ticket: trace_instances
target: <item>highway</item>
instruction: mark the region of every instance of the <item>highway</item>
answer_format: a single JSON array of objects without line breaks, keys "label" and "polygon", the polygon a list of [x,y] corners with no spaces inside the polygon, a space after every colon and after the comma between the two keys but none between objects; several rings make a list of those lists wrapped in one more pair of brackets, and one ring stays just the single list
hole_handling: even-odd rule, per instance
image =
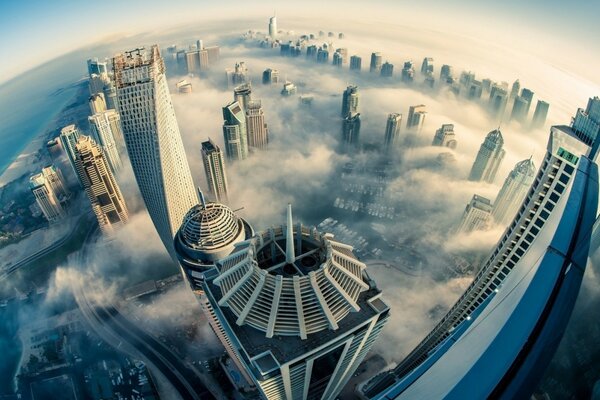
[{"label": "highway", "polygon": [[[179,393],[183,399],[203,400],[216,398],[204,384],[198,373],[175,355],[162,343],[149,334],[145,332],[134,323],[124,316],[111,304],[99,304],[86,296],[86,289],[82,287],[81,280],[74,280],[73,287],[73,292],[79,308],[92,329],[112,346],[119,350],[125,350],[121,347],[123,343],[137,352],[133,357],[141,357],[148,365],[157,368],[171,383]],[[98,229],[96,229],[88,233],[84,246],[79,255],[80,265],[83,265],[87,254],[87,246],[92,240]]]}]

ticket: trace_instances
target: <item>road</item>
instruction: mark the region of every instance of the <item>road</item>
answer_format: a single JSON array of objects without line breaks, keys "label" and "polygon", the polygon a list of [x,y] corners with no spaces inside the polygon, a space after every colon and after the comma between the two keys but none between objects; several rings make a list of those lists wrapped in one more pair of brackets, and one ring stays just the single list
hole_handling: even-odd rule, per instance
[{"label": "road", "polygon": [[[147,364],[156,368],[166,377],[179,393],[183,399],[190,399],[199,400],[215,398],[204,384],[197,372],[180,359],[159,341],[122,315],[112,304],[102,304],[92,301],[86,294],[86,288],[82,287],[80,281],[75,280],[73,290],[75,298],[79,307],[92,329],[116,349],[123,350],[122,344],[136,351]],[[80,265],[85,265],[84,261],[87,255],[87,247],[97,233],[97,229],[88,233],[84,246],[80,252]],[[218,388],[210,388],[214,390]]]}]

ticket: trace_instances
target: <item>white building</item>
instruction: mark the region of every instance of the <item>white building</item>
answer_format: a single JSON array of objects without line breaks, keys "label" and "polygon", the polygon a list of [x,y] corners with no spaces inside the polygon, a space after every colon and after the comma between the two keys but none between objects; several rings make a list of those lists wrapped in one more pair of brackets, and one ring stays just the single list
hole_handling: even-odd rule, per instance
[{"label": "white building", "polygon": [[505,151],[503,148],[504,141],[501,133],[499,129],[492,130],[494,131],[489,132],[481,146],[473,165],[468,179],[471,181],[483,181],[489,183],[493,183],[495,179],[498,169],[505,155]]},{"label": "white building", "polygon": [[246,126],[248,138],[248,146],[253,148],[266,149],[268,144],[268,129],[261,103],[258,99],[257,101],[249,101],[245,106],[246,112]]},{"label": "white building", "polygon": [[212,195],[215,201],[221,203],[227,203],[228,201],[227,197],[228,185],[224,158],[223,153],[219,147],[209,138],[208,141],[202,142],[202,157],[209,191]]},{"label": "white building", "polygon": [[469,203],[466,207],[457,231],[466,233],[477,230],[484,230],[489,227],[491,217],[492,205],[489,199],[476,194],[475,194]]},{"label": "white building", "polygon": [[93,138],[102,148],[112,170],[114,174],[121,169],[122,165],[121,159],[119,153],[123,137],[119,114],[114,110],[109,110],[100,112],[88,117]]},{"label": "white building", "polygon": [[277,37],[277,32],[278,34],[277,27],[277,23],[276,16],[274,16],[269,19],[269,24],[268,28],[269,32],[269,35],[274,41]]},{"label": "white building", "polygon": [[173,238],[186,213],[198,201],[167,84],[164,62],[159,52],[158,46],[154,44],[148,53],[142,48],[116,55],[113,62],[118,105],[127,150],[140,191],[153,222],[164,245],[170,254],[174,257]]},{"label": "white building", "polygon": [[58,197],[50,183],[46,178],[43,173],[39,173],[30,177],[29,186],[45,218],[50,222],[54,222],[61,219],[66,215]]},{"label": "white building", "polygon": [[517,163],[506,179],[494,203],[494,207],[492,213],[494,219],[498,224],[507,225],[513,218],[526,195],[534,179],[536,170],[531,158]]}]

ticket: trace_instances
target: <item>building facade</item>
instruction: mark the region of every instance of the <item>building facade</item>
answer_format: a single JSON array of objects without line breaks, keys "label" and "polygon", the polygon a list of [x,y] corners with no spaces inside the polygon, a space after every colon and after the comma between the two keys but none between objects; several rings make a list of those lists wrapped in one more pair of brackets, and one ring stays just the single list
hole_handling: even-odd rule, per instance
[{"label": "building facade", "polygon": [[246,159],[248,155],[247,132],[244,111],[238,101],[233,101],[223,108],[223,119],[224,117],[223,131],[226,155],[229,161],[237,161]]},{"label": "building facade", "polygon": [[122,163],[120,155],[120,151],[122,144],[123,136],[119,114],[114,110],[107,110],[88,117],[93,138],[102,148],[113,173],[117,173],[122,168]]},{"label": "building facade", "polygon": [[398,144],[401,129],[402,119],[402,114],[396,113],[389,114],[387,119],[385,135],[384,144],[387,150],[389,150]]},{"label": "building facade", "polygon": [[424,124],[426,113],[426,106],[422,104],[420,105],[410,106],[409,109],[406,125],[407,130],[410,130],[419,133],[421,132]]},{"label": "building facade", "polygon": [[30,177],[29,183],[29,187],[36,200],[37,203],[47,221],[51,223],[60,220],[66,216],[66,214],[57,194],[51,184],[46,178],[45,173],[39,173]]},{"label": "building facade", "polygon": [[358,111],[359,103],[359,98],[358,87],[353,85],[349,85],[343,93],[341,115],[341,117],[344,118],[355,115]]},{"label": "building facade", "polygon": [[268,137],[268,127],[265,121],[265,117],[260,99],[255,101],[250,101],[246,106],[246,126],[248,138],[248,146],[254,148],[266,150],[268,145],[269,138]]},{"label": "building facade", "polygon": [[432,142],[432,146],[436,146],[447,147],[452,149],[456,149],[457,145],[457,140],[455,139],[454,124],[443,124],[436,132]]},{"label": "building facade", "polygon": [[225,162],[223,153],[218,145],[216,145],[209,137],[208,141],[202,142],[202,157],[209,191],[216,202],[223,203],[227,203],[228,199],[227,195],[228,191],[228,186]]},{"label": "building facade", "polygon": [[512,220],[533,182],[536,170],[533,162],[530,158],[517,163],[506,179],[496,198],[492,212],[492,216],[496,222],[502,225],[506,225]]},{"label": "building facade", "polygon": [[468,178],[471,181],[483,181],[489,183],[493,183],[500,165],[505,155],[505,151],[503,148],[504,141],[501,133],[499,129],[489,132],[481,146],[473,165]]},{"label": "building facade", "polygon": [[457,230],[458,232],[467,233],[474,231],[487,229],[490,225],[491,221],[492,204],[490,200],[482,196],[475,194],[467,205],[464,212]]}]

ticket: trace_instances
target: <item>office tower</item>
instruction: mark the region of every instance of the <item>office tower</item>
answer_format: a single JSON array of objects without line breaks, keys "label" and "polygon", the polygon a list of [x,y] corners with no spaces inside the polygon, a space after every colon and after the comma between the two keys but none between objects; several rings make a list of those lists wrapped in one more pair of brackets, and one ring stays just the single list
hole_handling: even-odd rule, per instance
[{"label": "office tower", "polygon": [[297,88],[292,82],[288,81],[286,81],[283,86],[283,88],[280,95],[287,96],[285,97],[290,96],[297,93]]},{"label": "office tower", "polygon": [[237,161],[246,159],[248,155],[247,132],[245,118],[245,114],[239,102],[233,101],[223,108],[223,116],[224,120],[223,129],[225,148],[227,159],[230,161]]},{"label": "office tower", "polygon": [[387,150],[391,149],[397,144],[399,137],[401,129],[402,118],[402,114],[396,113],[392,113],[388,115],[386,126],[384,143]]},{"label": "office tower", "polygon": [[401,80],[406,83],[412,83],[414,79],[414,67],[412,61],[408,60],[410,61],[405,62],[403,68],[401,72]]},{"label": "office tower", "polygon": [[423,60],[421,68],[421,73],[425,75],[432,75],[434,71],[434,59],[429,57],[425,57]]},{"label": "office tower", "polygon": [[228,185],[224,157],[220,148],[209,138],[208,141],[202,142],[202,157],[209,191],[212,195],[215,201],[221,203],[227,203],[228,201],[227,195],[228,189]]},{"label": "office tower", "polygon": [[489,104],[489,108],[492,119],[496,121],[501,122],[503,118],[506,108],[508,101],[508,95],[505,89],[498,86],[494,85],[491,90]]},{"label": "office tower", "polygon": [[533,101],[534,92],[526,88],[523,88],[521,92],[521,97],[527,101],[527,105],[525,114],[527,118],[527,116],[529,112],[530,107]]},{"label": "office tower", "polygon": [[357,56],[358,55],[354,55],[350,57],[350,70],[360,72],[361,70],[361,65],[362,61],[361,57]]},{"label": "office tower", "polygon": [[88,75],[96,74],[99,75],[106,74],[108,73],[107,64],[106,62],[101,62],[96,58],[87,59]]},{"label": "office tower", "polygon": [[122,165],[121,159],[119,153],[120,144],[122,139],[122,132],[119,114],[114,110],[108,110],[88,117],[92,136],[95,142],[100,145],[103,151],[112,172],[116,173],[121,169]]},{"label": "office tower", "polygon": [[212,64],[214,64],[220,58],[220,47],[216,46],[204,47],[202,40],[197,40],[196,47],[186,51],[182,54],[177,53],[178,69],[179,74],[186,73],[190,74],[195,73],[200,73],[208,70]]},{"label": "office tower", "polygon": [[328,63],[329,57],[329,51],[324,49],[325,48],[320,47],[317,52],[317,58],[316,56],[317,62],[317,63],[324,64]]},{"label": "office tower", "polygon": [[509,97],[511,100],[516,98],[519,94],[520,90],[520,83],[518,79],[512,85]]},{"label": "office tower", "polygon": [[178,82],[177,81],[176,86],[177,92],[181,94],[187,94],[192,93],[193,89],[191,83],[186,80],[182,80]]},{"label": "office tower", "polygon": [[358,113],[359,99],[358,87],[354,85],[349,85],[343,93],[342,103],[341,116],[343,118],[347,117],[348,115],[352,116]]},{"label": "office tower", "polygon": [[187,64],[187,58],[186,51],[184,50],[180,50],[176,52],[176,57],[177,71],[179,75],[184,75],[188,73]]},{"label": "office tower", "polygon": [[421,105],[410,106],[406,125],[407,129],[420,133],[423,127],[426,114],[426,106],[421,104]]},{"label": "office tower", "polygon": [[380,73],[382,77],[392,77],[393,75],[393,68],[394,68],[393,64],[390,63],[386,61],[382,66],[381,69],[381,73]]},{"label": "office tower", "polygon": [[[334,240],[332,236],[293,222],[289,206],[286,223],[243,240],[251,228],[221,204],[209,203],[191,210],[176,239],[182,267],[186,272],[211,325],[232,359],[240,368],[243,376],[259,388],[262,397],[269,399],[299,400],[308,399],[335,399],[363,360],[389,318],[389,308],[381,297],[381,292],[367,273],[365,265],[356,259],[350,246]],[[205,251],[204,241],[220,244],[216,251]],[[217,224],[217,218],[210,218],[210,214],[218,214],[221,229],[211,229],[210,223]],[[207,239],[200,241],[194,233],[207,232]],[[215,252],[229,254],[214,263]],[[221,243],[235,243],[227,247]]]},{"label": "office tower", "polygon": [[67,201],[69,197],[69,192],[66,187],[64,178],[62,174],[61,170],[53,165],[48,165],[42,169],[42,174],[45,180],[47,185],[51,188],[54,194],[61,204]]},{"label": "office tower", "polygon": [[187,211],[197,203],[197,197],[179,130],[168,87],[163,60],[159,52],[158,46],[154,45],[148,53],[143,49],[132,50],[116,56],[113,61],[118,104],[124,137],[129,157],[141,194],[156,229],[163,243],[170,255],[174,257],[173,238]]},{"label": "office tower", "polygon": [[75,167],[75,146],[81,134],[80,132],[74,124],[71,124],[61,129],[60,138],[61,144],[67,155],[70,164],[76,176],[77,176],[77,171]]},{"label": "office tower", "polygon": [[520,96],[514,98],[513,108],[511,114],[511,119],[523,123],[527,116],[527,111],[529,107],[529,104],[527,100]]},{"label": "office tower", "polygon": [[306,58],[316,60],[318,49],[316,45],[311,45],[307,47],[306,54]]},{"label": "office tower", "polygon": [[191,50],[186,52],[186,62],[187,70],[188,74],[197,73],[200,71],[200,68],[198,55],[198,51],[194,50]]},{"label": "office tower", "polygon": [[279,83],[279,73],[277,69],[273,69],[269,68],[263,72],[263,78],[262,80],[263,84],[275,84]]},{"label": "office tower", "polygon": [[277,27],[277,23],[276,16],[272,16],[269,20],[269,22],[268,29],[270,38],[274,40],[277,38],[277,32],[278,34]]},{"label": "office tower", "polygon": [[91,113],[92,115],[100,112],[106,111],[107,108],[105,98],[103,93],[96,93],[90,97],[88,101],[90,108]]},{"label": "office tower", "polygon": [[454,124],[443,124],[436,132],[432,142],[432,146],[436,146],[447,147],[455,150],[457,146],[457,142],[455,138],[454,128]]},{"label": "office tower", "polygon": [[503,148],[504,141],[501,133],[499,129],[492,130],[494,131],[489,132],[481,146],[473,165],[468,179],[471,181],[483,181],[489,183],[493,183],[495,179],[498,169],[505,155],[505,151]]},{"label": "office tower", "polygon": [[37,203],[41,210],[44,216],[48,222],[55,222],[65,217],[66,214],[60,201],[52,187],[50,185],[43,173],[39,173],[30,177],[29,184],[30,189],[35,198]]},{"label": "office tower", "polygon": [[538,99],[531,123],[532,128],[542,128],[545,124],[549,108],[549,104],[546,102]]},{"label": "office tower", "polygon": [[252,89],[250,83],[245,83],[235,87],[234,90],[234,95],[233,100],[238,102],[244,112],[246,111],[247,105],[251,100],[251,95]]},{"label": "office tower", "polygon": [[441,68],[440,73],[440,82],[443,83],[448,83],[448,79],[453,77],[453,68],[449,65],[444,64]]},{"label": "office tower", "polygon": [[239,62],[235,64],[233,71],[232,69],[226,69],[226,73],[227,83],[228,87],[234,87],[240,85],[244,83],[249,82],[248,70],[244,62]]},{"label": "office tower", "polygon": [[360,129],[361,125],[360,114],[358,113],[353,115],[349,114],[344,118],[342,126],[342,141],[345,149],[347,150],[351,147],[356,147],[359,145]]},{"label": "office tower", "polygon": [[550,130],[547,150],[535,179],[512,221],[465,292],[422,341],[392,372],[381,375],[366,385],[362,393],[367,398],[529,398],[543,376],[564,333],[579,292],[591,249],[589,234],[593,226],[598,206],[598,166],[592,161],[597,157],[598,140],[568,126],[553,126]]},{"label": "office tower", "polygon": [[254,148],[266,150],[268,143],[268,128],[265,119],[264,113],[262,108],[261,101],[250,101],[246,107],[246,126],[248,138],[248,146]]},{"label": "office tower", "polygon": [[375,52],[371,54],[370,68],[370,72],[374,72],[379,73],[381,69],[382,63],[382,57],[381,53],[377,52]]},{"label": "office tower", "polygon": [[76,145],[76,165],[80,181],[81,181],[98,221],[101,230],[104,235],[109,235],[128,221],[128,211],[123,197],[101,148],[94,141],[91,137],[81,135]]},{"label": "office tower", "polygon": [[474,73],[470,71],[463,71],[460,76],[459,80],[459,84],[463,87],[468,89],[473,81],[475,80],[475,73]]},{"label": "office tower", "polygon": [[332,65],[341,68],[343,64],[343,56],[339,53],[337,51],[333,54],[333,58]]},{"label": "office tower", "polygon": [[478,100],[482,97],[483,89],[481,81],[475,80],[473,80],[470,84],[468,88],[467,94],[467,98],[471,100]]},{"label": "office tower", "polygon": [[490,224],[492,205],[490,200],[482,196],[475,194],[467,205],[464,212],[460,223],[457,229],[458,232],[467,233],[477,230],[484,230],[488,228]]},{"label": "office tower", "polygon": [[492,212],[492,216],[497,223],[505,226],[514,218],[534,179],[536,170],[533,162],[530,158],[517,163],[505,180],[503,185],[496,198]]}]

